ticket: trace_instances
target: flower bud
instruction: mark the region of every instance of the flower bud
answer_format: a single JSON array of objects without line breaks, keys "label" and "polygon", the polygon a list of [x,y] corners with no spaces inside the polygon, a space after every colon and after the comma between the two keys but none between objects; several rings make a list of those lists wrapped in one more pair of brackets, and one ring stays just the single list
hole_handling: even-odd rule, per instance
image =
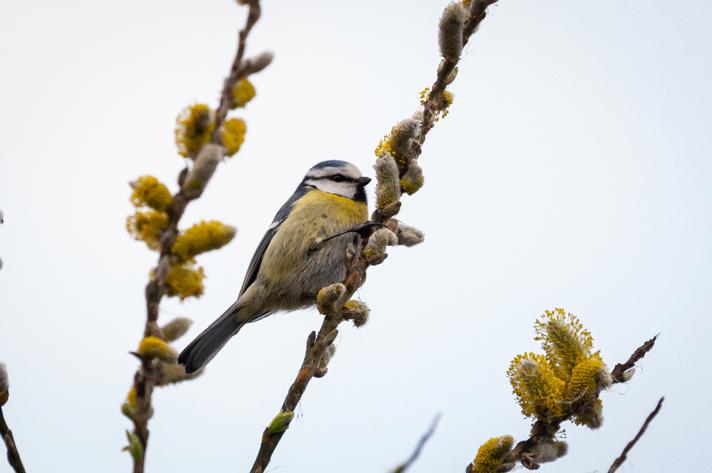
[{"label": "flower bud", "polygon": [[280,411],[274,418],[271,422],[267,428],[267,432],[271,435],[284,432],[287,430],[294,416],[294,413],[290,411]]}]

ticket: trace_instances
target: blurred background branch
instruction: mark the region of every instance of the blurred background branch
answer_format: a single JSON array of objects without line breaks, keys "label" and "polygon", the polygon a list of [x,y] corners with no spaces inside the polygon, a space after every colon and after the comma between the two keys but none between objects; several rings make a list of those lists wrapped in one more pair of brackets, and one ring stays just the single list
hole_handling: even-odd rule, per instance
[{"label": "blurred background branch", "polygon": [[627,455],[643,435],[652,421],[659,413],[663,405],[664,397],[661,397],[658,402],[655,408],[648,416],[636,435],[626,446],[621,454],[613,463],[608,472],[609,473],[615,473],[618,469],[627,459]]},{"label": "blurred background branch", "polygon": [[419,457],[425,445],[430,439],[434,433],[440,420],[441,416],[439,413],[432,421],[427,431],[422,435],[417,444],[416,447],[409,457],[401,464],[392,470],[391,473],[403,473],[408,470]]},{"label": "blurred background branch", "polygon": [[188,204],[202,195],[220,161],[237,153],[244,140],[247,124],[240,118],[227,118],[231,110],[244,107],[255,95],[255,89],[247,77],[269,66],[273,54],[266,52],[252,58],[245,58],[248,35],[260,17],[260,3],[256,0],[237,2],[247,6],[247,16],[244,27],[239,32],[237,51],[222,89],[218,108],[214,112],[207,104],[194,104],[188,107],[178,116],[175,136],[178,152],[188,163],[178,176],[178,191],[172,194],[165,185],[153,176],[143,176],[131,183],[133,190],[131,201],[139,210],[127,219],[127,229],[137,240],[141,240],[151,249],[159,252],[158,262],[145,289],[147,315],[143,338],[134,354],[141,362],[136,374],[121,411],[133,422],[133,430],[126,433],[128,444],[125,448],[132,456],[134,473],[143,473],[149,436],[148,422],[153,414],[152,395],[154,388],[191,379],[201,373],[187,374],[182,365],[177,364],[177,351],[169,344],[186,333],[191,323],[189,319],[177,318],[162,327],[158,325],[159,306],[164,296],[176,296],[183,300],[190,297],[199,297],[203,292],[204,269],[196,266],[195,257],[204,252],[219,249],[234,238],[237,229],[218,221],[202,221],[182,231],[178,227]]}]

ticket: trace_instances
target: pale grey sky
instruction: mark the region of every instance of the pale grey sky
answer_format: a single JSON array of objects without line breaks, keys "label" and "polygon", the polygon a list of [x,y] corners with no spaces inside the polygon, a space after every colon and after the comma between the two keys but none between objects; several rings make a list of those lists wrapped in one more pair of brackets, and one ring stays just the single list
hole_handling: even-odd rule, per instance
[{"label": "pale grey sky", "polygon": [[[412,472],[462,471],[483,441],[498,434],[525,438],[530,423],[521,416],[504,373],[516,353],[535,349],[532,322],[545,309],[560,305],[581,317],[610,366],[625,359],[642,341],[659,332],[661,338],[630,384],[603,393],[605,424],[597,432],[566,425],[570,454],[542,472],[605,472],[663,393],[667,405],[620,472],[699,471],[712,417],[705,403],[710,394],[707,337],[711,330],[712,198],[710,55],[712,4],[704,1],[500,1],[464,53],[451,112],[430,135],[421,160],[427,185],[404,203],[403,220],[426,231],[427,243],[415,248],[393,248],[386,264],[373,269],[359,295],[373,309],[370,323],[362,329],[344,328],[327,378],[312,382],[270,467],[276,472],[385,471],[406,457],[436,411],[444,413],[440,427]],[[29,471],[129,471],[130,457],[120,451],[129,422],[118,413],[137,362],[127,354],[139,341],[145,315],[142,289],[156,256],[125,234],[124,219],[130,212],[128,180],[149,172],[172,184],[182,164],[173,147],[174,115],[191,101],[215,101],[233,53],[243,13],[230,1],[39,1],[0,4],[0,140],[0,205],[6,216],[0,231],[0,359],[10,367],[12,394],[6,412]],[[395,122],[414,112],[420,90],[431,83],[437,63],[436,22],[446,1],[266,2],[263,17],[250,40],[249,52],[275,51],[275,64],[254,79],[259,94],[244,113],[249,133],[241,153],[219,169],[205,196],[189,208],[184,223],[215,217],[240,228],[233,245],[199,259],[208,274],[206,294],[198,301],[164,304],[163,321],[177,314],[192,317],[196,324],[179,348],[233,302],[252,252],[271,218],[312,164],[331,157],[352,161],[370,174],[374,146]],[[301,362],[305,337],[321,323],[314,310],[272,317],[242,331],[212,363],[202,379],[157,392],[147,472],[248,471],[265,425],[274,416]]]}]

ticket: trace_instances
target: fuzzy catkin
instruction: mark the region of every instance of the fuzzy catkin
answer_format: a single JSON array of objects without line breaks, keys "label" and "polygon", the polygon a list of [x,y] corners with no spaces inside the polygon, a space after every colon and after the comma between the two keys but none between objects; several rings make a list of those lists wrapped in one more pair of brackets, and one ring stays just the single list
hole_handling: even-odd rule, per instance
[{"label": "fuzzy catkin", "polygon": [[376,208],[382,209],[395,204],[400,200],[400,184],[398,167],[394,158],[388,152],[377,159],[374,165],[374,169],[376,173],[377,180],[376,195]]},{"label": "fuzzy catkin", "polygon": [[445,8],[440,19],[439,26],[439,34],[438,36],[441,55],[450,62],[458,62],[463,48],[463,31],[465,16],[465,11],[460,3],[453,2]]},{"label": "fuzzy catkin", "polygon": [[201,149],[196,158],[193,166],[187,177],[183,186],[184,190],[199,191],[203,190],[214,173],[216,168],[223,156],[224,151],[221,146],[211,143],[206,143]]}]

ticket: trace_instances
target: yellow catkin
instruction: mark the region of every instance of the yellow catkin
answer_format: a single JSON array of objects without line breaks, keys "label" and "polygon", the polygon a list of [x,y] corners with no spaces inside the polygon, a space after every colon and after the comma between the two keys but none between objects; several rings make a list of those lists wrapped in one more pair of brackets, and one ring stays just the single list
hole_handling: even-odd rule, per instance
[{"label": "yellow catkin", "polygon": [[201,221],[186,230],[177,236],[171,251],[183,260],[187,260],[199,254],[220,248],[230,242],[234,237],[236,233],[235,227],[226,225],[219,221]]},{"label": "yellow catkin", "polygon": [[214,128],[213,113],[207,104],[198,103],[190,106],[183,110],[178,116],[176,121],[177,125],[175,131],[175,139],[179,154],[185,157],[195,157],[205,143],[207,143]]},{"label": "yellow catkin", "polygon": [[223,123],[221,131],[226,156],[232,156],[238,152],[244,142],[247,128],[245,121],[239,118],[230,118]]},{"label": "yellow catkin", "polygon": [[563,413],[565,382],[556,377],[547,359],[542,355],[531,353],[525,353],[514,358],[507,373],[512,387],[525,416],[534,416],[540,419],[548,419],[559,416]]},{"label": "yellow catkin", "polygon": [[578,362],[573,369],[567,385],[565,394],[567,399],[573,401],[581,399],[587,399],[592,400],[596,398],[601,390],[607,388],[610,384],[610,376],[606,366],[597,353],[592,356]]},{"label": "yellow catkin", "polygon": [[173,361],[177,358],[177,354],[175,350],[163,340],[154,336],[147,336],[142,339],[140,343],[137,351],[139,355],[145,358],[157,358],[164,361]]},{"label": "yellow catkin", "polygon": [[128,217],[126,223],[127,231],[137,240],[144,241],[150,249],[157,250],[160,245],[160,239],[162,232],[168,227],[168,217],[165,213],[153,210],[142,212],[137,212],[133,215]]},{"label": "yellow catkin", "polygon": [[204,291],[203,281],[205,277],[204,271],[202,267],[194,268],[193,266],[194,262],[192,260],[182,264],[178,264],[171,266],[166,277],[167,293],[170,296],[176,296],[183,300],[190,297],[200,297]]},{"label": "yellow catkin", "polygon": [[256,91],[254,85],[247,79],[245,78],[238,81],[234,86],[232,90],[232,108],[242,108],[256,96]]},{"label": "yellow catkin", "polygon": [[502,464],[504,457],[508,454],[512,447],[513,443],[513,437],[508,435],[496,437],[490,439],[480,446],[473,462],[472,473],[496,473]]},{"label": "yellow catkin", "polygon": [[575,365],[580,361],[590,356],[593,342],[590,332],[586,330],[576,316],[567,312],[562,308],[557,308],[553,310],[547,310],[541,318],[535,322],[535,330],[537,334],[535,340],[540,341],[548,359],[557,375],[563,379],[568,379]]},{"label": "yellow catkin", "polygon": [[139,177],[135,182],[131,183],[133,190],[131,197],[131,202],[135,207],[139,207],[145,205],[159,211],[165,211],[171,202],[172,198],[171,194],[167,187],[154,176],[147,175]]}]

